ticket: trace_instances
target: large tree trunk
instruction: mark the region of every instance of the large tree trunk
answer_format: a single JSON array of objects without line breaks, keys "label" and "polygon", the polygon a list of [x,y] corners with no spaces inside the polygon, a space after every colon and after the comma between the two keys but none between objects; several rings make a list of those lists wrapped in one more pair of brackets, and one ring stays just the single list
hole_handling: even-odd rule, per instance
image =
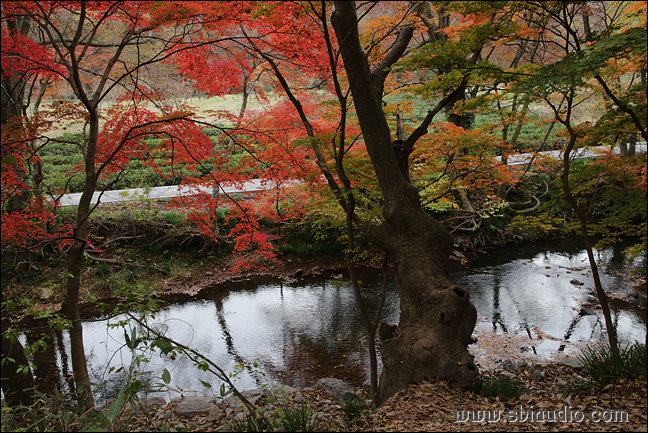
[{"label": "large tree trunk", "polygon": [[68,258],[68,275],[65,300],[62,305],[62,311],[72,323],[70,330],[72,366],[76,386],[83,404],[87,407],[94,407],[94,402],[89,377],[84,349],[82,324],[79,309],[80,285],[84,254],[88,237],[88,220],[90,213],[91,200],[97,184],[95,165],[96,148],[98,139],[99,121],[98,117],[94,111],[90,116],[90,130],[85,158],[86,179],[83,192],[78,206],[76,226],[74,232],[74,242],[69,251]]},{"label": "large tree trunk", "polygon": [[381,247],[393,258],[396,270],[396,288],[400,297],[400,325],[381,324],[379,331],[383,369],[380,380],[380,390],[383,401],[410,384],[434,377],[451,380],[456,386],[469,386],[477,375],[477,369],[467,349],[476,320],[476,310],[469,300],[469,292],[453,284],[446,278],[445,267],[453,245],[453,239],[443,226],[422,209],[416,188],[407,181],[397,162],[389,128],[382,107],[382,93],[388,69],[403,53],[412,35],[412,29],[405,27],[401,31],[396,42],[381,64],[371,72],[359,40],[354,2],[336,2],[335,11],[331,19],[340,47],[364,139],[384,198],[383,215],[386,221],[365,231],[369,240]]}]

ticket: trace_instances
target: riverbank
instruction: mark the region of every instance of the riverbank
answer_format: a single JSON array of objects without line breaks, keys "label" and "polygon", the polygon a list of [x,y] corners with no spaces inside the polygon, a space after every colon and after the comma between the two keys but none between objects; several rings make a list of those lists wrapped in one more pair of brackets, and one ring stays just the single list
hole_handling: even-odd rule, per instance
[{"label": "riverbank", "polygon": [[[317,419],[317,431],[600,431],[630,431],[645,432],[647,424],[646,379],[623,379],[606,386],[579,390],[577,386],[587,379],[577,368],[559,363],[538,363],[533,366],[517,368],[513,370],[496,369],[482,372],[482,377],[493,379],[507,375],[525,389],[523,394],[515,398],[485,397],[473,392],[451,388],[446,382],[434,380],[411,386],[392,397],[376,412],[358,403],[351,406],[338,400],[326,390],[319,387],[297,390],[286,387],[286,393],[269,393],[259,389],[245,393],[270,420],[281,418],[280,408],[308,407],[311,422]],[[207,398],[188,400],[177,399],[171,404],[154,404],[148,414],[125,412],[119,423],[133,431],[159,430],[164,425],[171,431],[231,431],[231,421],[239,427],[249,425],[245,420],[245,410],[240,402],[231,398],[216,404]],[[369,397],[366,392],[357,392],[358,397],[365,399]],[[280,395],[279,399],[272,399],[271,395]]]}]

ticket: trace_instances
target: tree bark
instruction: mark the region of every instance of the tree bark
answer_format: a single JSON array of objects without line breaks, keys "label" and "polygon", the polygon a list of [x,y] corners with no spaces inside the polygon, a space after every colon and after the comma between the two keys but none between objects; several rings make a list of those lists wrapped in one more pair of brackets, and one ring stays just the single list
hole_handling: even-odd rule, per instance
[{"label": "tree bark", "polygon": [[369,240],[386,251],[394,259],[396,286],[400,299],[400,321],[398,325],[381,324],[379,331],[383,369],[380,379],[380,391],[383,401],[409,385],[434,377],[450,380],[456,386],[469,386],[477,375],[477,369],[467,349],[476,320],[476,311],[466,290],[451,283],[446,276],[445,267],[453,245],[453,239],[443,226],[426,212],[421,205],[416,188],[408,182],[399,168],[388,124],[382,108],[382,93],[388,69],[404,52],[412,35],[412,29],[406,26],[400,32],[394,45],[381,64],[371,71],[359,39],[355,6],[354,2],[335,2],[335,11],[331,19],[340,47],[361,129],[384,199],[383,211],[385,223],[368,228],[366,234]]},{"label": "tree bark", "polygon": [[95,168],[95,161],[99,127],[99,119],[96,112],[89,110],[89,124],[90,128],[85,159],[86,178],[82,195],[77,210],[76,228],[74,230],[74,242],[69,251],[68,258],[68,274],[66,296],[62,306],[62,311],[72,323],[70,330],[72,366],[77,389],[80,391],[80,398],[87,407],[94,407],[94,401],[88,373],[83,341],[83,332],[79,309],[80,282],[84,255],[88,237],[88,221],[92,196],[96,190],[97,182]]},{"label": "tree bark", "polygon": [[571,126],[568,115],[567,120],[563,123],[566,127],[570,135],[570,140],[565,149],[563,157],[563,171],[561,177],[563,191],[568,202],[577,216],[581,227],[581,233],[588,258],[597,296],[602,308],[611,351],[614,358],[618,359],[619,353],[616,329],[612,320],[607,296],[602,286],[595,258],[593,252],[592,242],[589,235],[587,223],[587,217],[580,208],[575,198],[571,192],[569,182],[570,166],[571,162],[570,158],[578,136]]}]

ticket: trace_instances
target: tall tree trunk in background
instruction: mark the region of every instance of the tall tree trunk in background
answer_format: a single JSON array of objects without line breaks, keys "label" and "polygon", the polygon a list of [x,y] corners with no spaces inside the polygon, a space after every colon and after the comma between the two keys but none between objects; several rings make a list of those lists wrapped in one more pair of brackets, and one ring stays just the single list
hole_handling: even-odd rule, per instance
[{"label": "tall tree trunk in background", "polygon": [[577,140],[577,133],[572,127],[570,121],[572,103],[569,99],[566,120],[559,120],[567,129],[570,135],[570,139],[565,149],[563,157],[563,169],[561,177],[563,191],[568,202],[576,214],[580,224],[581,232],[595,286],[596,293],[602,308],[607,332],[612,355],[617,359],[619,354],[616,330],[612,321],[611,316],[608,299],[601,282],[596,261],[594,256],[592,243],[589,235],[587,223],[587,217],[584,212],[580,209],[576,200],[571,191],[569,183],[569,179],[571,159],[571,155]]},{"label": "tall tree trunk in background", "polygon": [[87,366],[84,348],[82,323],[80,317],[79,304],[80,284],[84,253],[87,244],[91,199],[96,190],[97,182],[95,167],[95,163],[99,126],[99,118],[96,111],[89,111],[89,133],[87,143],[87,149],[85,157],[85,177],[84,189],[77,210],[76,226],[73,233],[74,241],[68,252],[68,274],[66,295],[61,310],[72,323],[70,330],[72,366],[77,389],[80,393],[80,398],[86,407],[94,407],[94,401]]},{"label": "tall tree trunk in background", "polygon": [[384,198],[383,213],[385,220],[381,225],[368,228],[366,234],[369,240],[389,253],[395,263],[395,284],[400,297],[400,323],[396,325],[382,323],[379,328],[383,369],[380,379],[380,391],[383,401],[409,385],[434,377],[451,380],[454,385],[469,386],[478,374],[473,356],[466,351],[476,320],[477,314],[466,290],[451,283],[446,276],[445,266],[453,247],[453,238],[438,221],[425,212],[420,202],[417,189],[407,181],[398,164],[388,124],[382,106],[384,82],[389,68],[404,52],[412,36],[412,29],[406,26],[402,29],[394,45],[381,64],[371,71],[359,40],[355,2],[335,2],[335,11],[331,19],[338,40],[363,136]]},{"label": "tall tree trunk in background", "polygon": [[[32,162],[33,170],[33,186],[32,191],[35,197],[43,198],[43,164],[41,158],[37,158]],[[43,97],[51,81],[48,77],[39,79],[40,87],[33,105],[33,110],[34,114],[38,113],[42,102]],[[31,140],[29,144],[30,148],[34,155],[37,155],[41,140]]]},{"label": "tall tree trunk in background", "polygon": [[638,137],[636,133],[632,133],[628,138],[628,144],[627,142],[628,150],[628,156],[632,157],[636,155],[636,146],[638,139]]}]

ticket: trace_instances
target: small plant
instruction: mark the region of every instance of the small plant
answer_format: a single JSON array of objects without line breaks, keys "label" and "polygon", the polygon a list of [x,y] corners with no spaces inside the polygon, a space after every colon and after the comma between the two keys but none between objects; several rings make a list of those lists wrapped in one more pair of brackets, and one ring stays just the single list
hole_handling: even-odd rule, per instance
[{"label": "small plant", "polygon": [[595,382],[580,379],[576,379],[567,385],[563,387],[558,388],[559,393],[564,395],[568,395],[573,393],[577,393],[589,390],[596,386]]},{"label": "small plant", "polygon": [[101,276],[108,276],[110,273],[110,268],[109,264],[105,263],[99,263],[97,266],[97,273]]},{"label": "small plant", "polygon": [[253,414],[248,412],[245,418],[242,421],[234,420],[230,422],[231,431],[240,432],[274,432],[274,424],[262,414],[258,413]]},{"label": "small plant", "polygon": [[350,427],[354,421],[359,417],[364,415],[364,411],[367,407],[367,403],[366,400],[359,398],[355,398],[351,400],[343,400],[343,411],[345,415],[345,423],[347,427]]},{"label": "small plant", "polygon": [[488,397],[494,397],[517,398],[524,394],[525,390],[524,386],[517,382],[503,376],[496,379],[486,378],[479,375],[472,385],[473,392]]},{"label": "small plant", "polygon": [[320,430],[320,421],[317,415],[303,402],[298,408],[284,407],[281,411],[283,412],[283,416],[277,420],[284,431],[291,432],[311,432]]},{"label": "small plant", "polygon": [[176,226],[181,226],[186,219],[186,215],[184,213],[176,211],[166,211],[161,213],[161,215],[165,220],[169,224]]},{"label": "small plant", "polygon": [[613,355],[608,344],[604,343],[600,343],[586,348],[579,357],[585,373],[589,375],[593,380],[599,384],[604,385],[621,378],[627,378],[632,379],[646,376],[647,362],[646,358],[647,354],[645,345],[637,343],[623,347],[619,347],[618,356]]},{"label": "small plant", "polygon": [[2,431],[120,431],[127,430],[126,426],[119,421],[119,417],[123,410],[125,401],[125,394],[123,390],[119,393],[118,398],[112,403],[106,413],[94,408],[85,410],[76,403],[78,395],[71,394],[64,394],[55,389],[49,396],[35,389],[34,394],[35,399],[34,403],[28,406],[2,407]]}]

